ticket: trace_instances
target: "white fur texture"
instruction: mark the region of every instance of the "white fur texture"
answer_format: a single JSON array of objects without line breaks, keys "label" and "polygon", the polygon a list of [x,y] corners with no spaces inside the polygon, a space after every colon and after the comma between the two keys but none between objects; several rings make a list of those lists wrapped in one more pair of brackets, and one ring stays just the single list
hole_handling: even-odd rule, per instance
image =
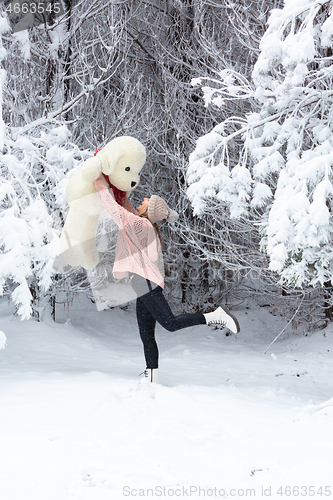
[{"label": "white fur texture", "polygon": [[[107,175],[114,186],[128,194],[139,184],[139,174],[146,160],[146,154],[144,146],[136,139],[128,136],[122,136],[112,140],[95,156],[86,160],[70,179],[67,187],[66,196],[70,208],[61,237],[61,249],[64,260],[72,266],[81,266],[88,270],[92,269],[97,265],[99,258],[95,243],[99,216],[103,209],[93,182],[102,172]],[[135,182],[135,187],[131,184]]]}]

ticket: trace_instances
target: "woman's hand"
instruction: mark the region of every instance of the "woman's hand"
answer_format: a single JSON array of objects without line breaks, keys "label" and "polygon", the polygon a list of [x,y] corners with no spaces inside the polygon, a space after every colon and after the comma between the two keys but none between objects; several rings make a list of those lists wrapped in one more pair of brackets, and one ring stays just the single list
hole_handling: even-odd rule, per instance
[{"label": "woman's hand", "polygon": [[150,199],[151,198],[144,198],[140,206],[139,205],[137,211],[138,209],[139,214],[143,213],[145,211],[146,207],[148,207]]}]

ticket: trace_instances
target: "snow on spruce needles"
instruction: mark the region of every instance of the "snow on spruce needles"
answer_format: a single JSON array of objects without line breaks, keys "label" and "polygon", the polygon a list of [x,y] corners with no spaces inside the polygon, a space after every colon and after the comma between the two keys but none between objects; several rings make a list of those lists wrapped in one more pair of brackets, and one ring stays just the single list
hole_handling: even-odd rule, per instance
[{"label": "snow on spruce needles", "polygon": [[200,499],[204,497],[193,489],[199,487],[211,497],[214,488],[226,492],[221,498],[244,498],[244,491],[255,491],[257,498],[262,496],[262,488],[272,488],[271,498],[281,498],[276,493],[279,487],[331,486],[332,412],[332,378],[331,359],[333,350],[332,327],[308,337],[286,335],[274,345],[274,352],[263,355],[268,339],[273,338],[285,320],[273,316],[263,309],[237,311],[243,331],[236,337],[203,327],[190,328],[173,335],[158,327],[157,335],[161,352],[160,385],[150,384],[138,376],[143,369],[143,355],[132,306],[126,311],[119,309],[98,312],[88,299],[79,299],[66,323],[55,323],[45,314],[42,322],[31,321],[23,322],[9,314],[7,301],[0,302],[1,323],[8,337],[8,346],[0,353],[1,498],[5,500],[105,500],[125,498],[129,494],[151,498],[167,497],[167,492],[187,491],[183,498]]},{"label": "snow on spruce needles", "polygon": [[231,218],[247,217],[249,213],[258,218],[261,230],[261,245],[270,258],[270,269],[281,276],[281,281],[294,286],[323,284],[332,278],[333,266],[332,239],[333,225],[331,216],[333,195],[332,84],[333,13],[332,2],[318,2],[314,0],[285,0],[283,8],[271,11],[266,32],[261,40],[259,57],[253,69],[251,83],[231,69],[222,70],[220,79],[196,78],[193,83],[203,85],[205,105],[223,106],[223,102],[246,100],[254,112],[242,117],[228,116],[210,132],[200,138],[190,158],[188,173],[188,194],[195,213],[199,215],[207,211],[207,202],[212,199],[216,208],[209,207],[208,212],[218,215],[227,205]]}]

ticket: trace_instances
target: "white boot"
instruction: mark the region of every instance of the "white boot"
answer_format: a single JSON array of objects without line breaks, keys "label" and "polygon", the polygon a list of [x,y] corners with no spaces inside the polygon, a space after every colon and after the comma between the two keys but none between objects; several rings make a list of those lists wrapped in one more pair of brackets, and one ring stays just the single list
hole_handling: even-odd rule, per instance
[{"label": "white boot", "polygon": [[149,369],[147,368],[144,373],[146,378],[151,382],[158,383],[158,368],[154,369]]},{"label": "white boot", "polygon": [[240,331],[240,327],[238,321],[235,316],[231,314],[229,310],[224,306],[220,306],[214,312],[204,314],[206,321],[207,325],[216,324],[222,325],[222,326],[226,327],[234,333],[238,333]]}]

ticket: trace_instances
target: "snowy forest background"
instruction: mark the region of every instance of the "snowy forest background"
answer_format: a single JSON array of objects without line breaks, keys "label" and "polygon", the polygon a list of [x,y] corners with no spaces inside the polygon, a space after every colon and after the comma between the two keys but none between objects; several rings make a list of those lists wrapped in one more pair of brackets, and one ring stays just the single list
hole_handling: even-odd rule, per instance
[{"label": "snowy forest background", "polygon": [[77,292],[92,295],[86,273],[57,274],[52,263],[59,250],[59,236],[66,212],[64,194],[67,178],[81,162],[114,137],[121,135],[135,136],[147,147],[147,161],[141,175],[141,183],[131,197],[134,205],[147,195],[160,194],[181,216],[176,228],[161,226],[166,245],[167,297],[181,310],[208,310],[222,301],[238,304],[251,298],[279,313],[294,318],[294,328],[319,328],[332,319],[331,283],[333,264],[332,240],[333,176],[332,106],[333,44],[333,1],[293,0],[204,0],[76,1],[63,0],[64,16],[42,18],[39,26],[12,33],[4,6],[0,7],[0,160],[1,168],[0,191],[0,291],[14,302],[21,318],[38,317],[45,306],[51,304],[55,318],[59,303],[69,304]]}]

